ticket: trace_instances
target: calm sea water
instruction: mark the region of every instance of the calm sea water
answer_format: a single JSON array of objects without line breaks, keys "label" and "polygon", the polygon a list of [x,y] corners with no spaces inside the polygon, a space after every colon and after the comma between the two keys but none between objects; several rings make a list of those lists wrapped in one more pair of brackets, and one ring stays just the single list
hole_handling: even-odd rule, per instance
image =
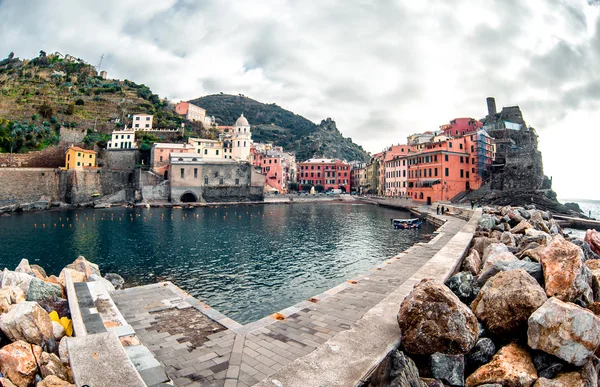
[{"label": "calm sea water", "polygon": [[426,224],[422,230],[393,230],[389,218],[411,217],[409,213],[369,205],[343,204],[297,204],[185,209],[115,209],[35,213],[0,218],[0,268],[14,269],[22,257],[45,268],[48,273],[58,275],[61,269],[80,255],[98,264],[103,273],[117,272],[129,282],[143,284],[167,279],[237,321],[244,323],[258,319],[313,296],[371,268],[382,261],[402,251],[432,232],[433,228]]},{"label": "calm sea water", "polygon": [[[600,220],[600,200],[592,200],[570,199],[559,199],[560,203],[573,202],[578,203],[584,214],[589,217],[591,213],[592,218]],[[585,235],[585,231],[575,229],[567,228],[564,230],[575,236],[583,238]]]}]

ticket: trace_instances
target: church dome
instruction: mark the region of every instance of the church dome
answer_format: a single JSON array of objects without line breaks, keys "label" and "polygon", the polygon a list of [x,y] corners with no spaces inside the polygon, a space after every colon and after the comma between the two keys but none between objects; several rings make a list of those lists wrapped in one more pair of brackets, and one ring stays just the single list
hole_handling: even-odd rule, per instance
[{"label": "church dome", "polygon": [[235,125],[236,127],[243,126],[249,126],[249,124],[247,120],[242,113],[240,117],[236,120]]}]

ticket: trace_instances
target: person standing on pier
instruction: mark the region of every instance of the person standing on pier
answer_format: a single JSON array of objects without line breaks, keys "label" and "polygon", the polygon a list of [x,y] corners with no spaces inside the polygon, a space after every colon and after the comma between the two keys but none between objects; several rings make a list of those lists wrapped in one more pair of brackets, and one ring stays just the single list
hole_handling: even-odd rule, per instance
[{"label": "person standing on pier", "polygon": [[436,212],[438,216],[440,213],[440,206],[438,205],[436,209]]}]

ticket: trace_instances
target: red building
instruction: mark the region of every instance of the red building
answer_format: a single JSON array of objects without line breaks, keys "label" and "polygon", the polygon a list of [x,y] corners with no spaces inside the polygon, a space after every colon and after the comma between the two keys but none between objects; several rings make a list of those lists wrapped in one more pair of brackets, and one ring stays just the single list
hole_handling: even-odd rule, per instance
[{"label": "red building", "polygon": [[303,190],[310,189],[312,186],[321,185],[327,190],[340,189],[344,192],[350,192],[351,168],[349,163],[335,159],[310,159],[299,164],[298,179]]},{"label": "red building", "polygon": [[472,118],[455,118],[448,124],[440,126],[444,134],[450,137],[456,137],[463,136],[470,133],[477,131],[483,127],[483,123],[479,121]]},{"label": "red building", "polygon": [[486,172],[489,168],[494,157],[492,139],[485,131],[481,130],[471,134],[441,142],[426,144],[425,148],[406,157],[408,170],[407,196],[415,201],[429,203],[442,200],[450,200],[462,192],[477,189],[481,187]]}]

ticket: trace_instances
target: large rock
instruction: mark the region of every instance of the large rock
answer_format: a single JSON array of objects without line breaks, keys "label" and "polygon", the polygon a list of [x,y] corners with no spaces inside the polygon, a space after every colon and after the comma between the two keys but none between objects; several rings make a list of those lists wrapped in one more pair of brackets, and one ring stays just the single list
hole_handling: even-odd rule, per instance
[{"label": "large rock", "polygon": [[512,228],[511,228],[510,232],[514,234],[523,234],[529,229],[533,228],[533,225],[532,225],[528,222],[525,220],[521,220],[517,225]]},{"label": "large rock", "polygon": [[67,382],[61,379],[54,375],[50,375],[42,380],[42,381],[38,383],[36,387],[75,387],[75,385]]},{"label": "large rock", "polygon": [[33,384],[38,367],[37,365],[36,358],[41,355],[42,349],[38,346],[33,346],[28,343],[19,340],[0,349],[0,372],[8,378],[12,383],[18,387],[27,387]]},{"label": "large rock", "polygon": [[523,268],[499,273],[488,280],[472,303],[471,308],[479,320],[483,322],[489,331],[497,335],[517,336],[525,330],[529,316],[546,302],[547,298],[543,288]]},{"label": "large rock", "polygon": [[70,318],[70,311],[67,299],[56,297],[50,297],[39,301],[38,300],[38,304],[45,310],[49,313],[53,311],[56,311],[60,317],[66,317]]},{"label": "large rock", "polygon": [[47,278],[47,275],[44,269],[40,266],[35,264],[31,264],[30,266],[36,277],[36,278],[44,280]]},{"label": "large rock", "polygon": [[25,301],[17,304],[8,312],[0,316],[0,330],[13,341],[22,340],[34,344],[40,345],[49,339],[53,338],[53,333],[51,321],[48,313],[35,302]]},{"label": "large rock", "polygon": [[52,297],[62,297],[62,290],[60,286],[41,280],[37,278],[33,278],[29,286],[27,293],[27,301],[37,301],[46,299]]},{"label": "large rock", "polygon": [[395,350],[379,365],[370,380],[370,385],[377,386],[402,387],[428,387],[425,383],[419,379],[419,372],[414,362],[401,351]]},{"label": "large rock", "polygon": [[112,283],[108,280],[102,277],[95,274],[93,274],[89,276],[89,281],[97,282],[102,284],[102,285],[106,290],[107,292],[111,293],[115,291],[115,288]]},{"label": "large rock", "polygon": [[35,274],[30,265],[29,266],[29,261],[26,259],[22,259],[19,264],[15,269],[14,272],[27,274],[33,276],[35,276]]},{"label": "large rock", "polygon": [[532,241],[535,241],[541,245],[546,245],[552,241],[552,237],[549,233],[545,231],[541,231],[534,229],[529,229],[527,230],[526,230],[524,239]]},{"label": "large rock", "polygon": [[14,286],[9,286],[0,288],[0,315],[9,311],[11,305],[24,301],[25,301],[25,297],[24,293],[21,288]]},{"label": "large rock", "polygon": [[536,380],[538,376],[530,355],[527,349],[515,343],[512,343],[503,347],[495,354],[490,362],[477,369],[474,373],[469,376],[466,381],[466,386],[471,387],[480,386],[486,384],[498,383],[504,386],[519,387],[523,386],[528,387]]},{"label": "large rock", "polygon": [[585,234],[584,241],[587,242],[590,247],[590,248],[595,254],[600,255],[600,235],[596,230],[592,229],[588,229]]},{"label": "large rock", "polygon": [[591,287],[591,273],[588,268],[584,265],[583,254],[581,248],[564,239],[561,235],[556,235],[548,246],[546,246],[541,255],[541,262],[544,272],[545,286],[546,294],[550,297],[556,297],[562,301],[571,302],[576,302],[584,306],[593,302],[593,293]]},{"label": "large rock", "polygon": [[484,254],[482,261],[483,261],[481,272],[487,271],[494,263],[504,261],[509,262],[518,260],[516,256],[510,252],[507,246],[501,243],[495,243],[497,244],[492,244],[485,249]]},{"label": "large rock", "polygon": [[485,249],[490,245],[494,243],[498,243],[499,242],[497,239],[485,237],[475,237],[473,241],[473,246],[472,248],[477,251],[480,257],[482,257]]},{"label": "large rock", "polygon": [[70,273],[72,280],[74,283],[81,282],[85,282],[87,281],[87,277],[85,273],[68,268],[64,267],[61,271],[58,278],[59,281],[62,286],[66,286],[66,272]]},{"label": "large rock", "polygon": [[106,274],[105,274],[104,278],[111,282],[115,289],[118,290],[123,289],[125,281],[124,280],[120,275],[113,273],[108,273]]},{"label": "large rock", "polygon": [[501,236],[500,241],[504,244],[511,247],[516,247],[517,245],[517,239],[514,234],[510,233],[512,232],[504,231]]},{"label": "large rock", "polygon": [[9,379],[2,377],[0,377],[0,386],[5,387],[16,387]]},{"label": "large rock", "polygon": [[542,351],[534,351],[533,356],[533,362],[536,369],[540,378],[544,377],[545,378],[551,379],[565,367],[566,363],[562,360],[554,356]]},{"label": "large rock", "polygon": [[71,269],[85,274],[85,278],[87,282],[90,275],[95,274],[101,277],[101,274],[98,265],[90,262],[86,260],[84,256],[79,256],[73,263],[66,266],[65,268]]},{"label": "large rock", "polygon": [[26,296],[28,289],[31,282],[34,277],[28,274],[15,272],[4,269],[2,276],[1,287],[14,286],[21,288]]},{"label": "large rock", "polygon": [[552,297],[530,316],[528,323],[528,344],[531,348],[541,350],[577,366],[584,365],[600,344],[600,318],[596,316],[590,311],[571,303],[566,303],[556,298]]},{"label": "large rock", "polygon": [[66,335],[65,330],[63,326],[59,323],[55,321],[52,321],[51,324],[52,324],[53,332],[53,337],[56,342],[58,342]]},{"label": "large rock", "polygon": [[473,275],[469,272],[459,272],[453,276],[446,282],[446,286],[465,304],[470,304],[475,297],[478,290],[473,290],[474,280]]},{"label": "large rock", "polygon": [[69,380],[69,374],[66,367],[62,363],[58,356],[52,353],[43,352],[39,359],[41,375],[45,379],[47,376],[54,375],[58,377],[63,380]]},{"label": "large rock", "polygon": [[589,269],[592,275],[592,288],[594,296],[594,301],[600,301],[600,259],[598,260],[589,260],[585,262],[585,266]]},{"label": "large rock", "polygon": [[476,249],[471,249],[469,254],[464,260],[462,266],[462,270],[470,272],[474,276],[478,275],[480,271],[482,263],[479,254]]},{"label": "large rock", "polygon": [[589,244],[586,242],[580,239],[572,239],[571,242],[572,243],[580,247],[582,250],[584,254],[584,259],[585,261],[590,260],[595,260],[600,259],[600,255],[597,254],[592,251]]},{"label": "large rock", "polygon": [[436,353],[430,356],[430,368],[432,376],[433,377],[440,380],[446,384],[453,386],[464,386],[464,372],[465,364],[463,355],[448,355],[440,353]]},{"label": "large rock", "polygon": [[487,214],[483,214],[480,219],[478,223],[478,228],[481,230],[488,231],[490,230],[496,225],[497,221],[496,217],[492,215]]},{"label": "large rock", "polygon": [[414,287],[412,291],[402,302],[398,315],[398,321],[402,334],[404,347],[409,353],[427,355],[438,352],[446,354],[466,354],[475,344],[479,334],[477,320],[470,309],[465,305],[444,285],[434,279],[424,279]]},{"label": "large rock", "polygon": [[522,261],[517,260],[515,261],[502,261],[496,262],[485,271],[481,273],[477,279],[478,286],[481,286],[486,283],[488,279],[500,272],[519,269],[523,269],[536,280],[542,287],[544,283],[544,279],[542,267],[540,263],[521,260]]},{"label": "large rock", "polygon": [[598,387],[598,375],[592,361],[588,361],[584,367],[577,371],[565,373],[562,373],[551,379],[544,377],[539,378],[534,385],[534,387]]},{"label": "large rock", "polygon": [[496,352],[496,348],[494,342],[489,338],[480,338],[472,349],[465,357],[466,365],[469,370],[473,370],[489,362],[493,356]]}]

